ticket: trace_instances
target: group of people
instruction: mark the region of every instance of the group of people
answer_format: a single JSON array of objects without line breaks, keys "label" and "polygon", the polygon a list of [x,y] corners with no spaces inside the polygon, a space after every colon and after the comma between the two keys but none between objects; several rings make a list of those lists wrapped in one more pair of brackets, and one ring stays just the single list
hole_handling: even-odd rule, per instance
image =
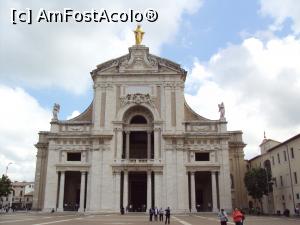
[{"label": "group of people", "polygon": [[[235,224],[236,225],[243,225],[245,218],[245,213],[237,208],[236,207],[232,213],[232,217]],[[223,225],[227,225],[228,220],[229,222],[228,216],[225,210],[223,209],[221,209],[218,215],[218,216],[220,220],[220,224]]]},{"label": "group of people", "polygon": [[163,222],[164,220],[164,214],[165,216],[165,224],[170,224],[170,209],[168,206],[164,211],[163,208],[158,209],[157,207],[153,207],[155,208],[150,208],[149,211],[149,220],[150,222],[153,221],[153,217],[154,217],[154,221],[158,221],[158,217],[159,217],[159,221]]},{"label": "group of people", "polygon": [[[5,206],[0,206],[0,211],[5,212],[7,213],[11,211],[11,212],[15,212],[16,210],[15,206],[13,205],[11,206],[7,205],[3,205]],[[25,209],[27,210],[26,207]]]}]

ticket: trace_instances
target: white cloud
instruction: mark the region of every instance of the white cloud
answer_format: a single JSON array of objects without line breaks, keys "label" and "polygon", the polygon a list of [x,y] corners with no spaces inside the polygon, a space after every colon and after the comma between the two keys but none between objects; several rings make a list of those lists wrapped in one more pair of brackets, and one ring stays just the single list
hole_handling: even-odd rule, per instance
[{"label": "white cloud", "polygon": [[67,116],[67,120],[74,118],[79,115],[80,115],[80,112],[78,110],[74,110],[76,111],[73,111],[71,115]]},{"label": "white cloud", "polygon": [[291,20],[292,24],[291,28],[295,34],[300,34],[300,7],[299,0],[283,0],[285,1],[279,0],[260,0],[261,7],[260,11],[263,15],[267,15],[273,17],[275,20],[274,24],[270,27],[271,29],[276,30],[281,29],[284,23],[285,22],[289,19]]},{"label": "white cloud", "polygon": [[38,132],[41,130],[49,130],[51,114],[49,110],[42,108],[36,100],[22,89],[20,88],[11,88],[6,86],[0,85],[0,103],[1,107],[0,114],[0,147],[1,145],[0,154],[0,174],[5,173],[6,166],[10,162],[14,163],[9,166],[8,173],[9,177],[13,180],[26,180],[30,181],[34,180],[35,161],[36,149],[33,145],[38,142]]},{"label": "white cloud", "polygon": [[229,122],[227,127],[232,130],[241,129],[244,133],[244,140],[248,145],[246,148],[246,157],[248,158],[258,153],[258,146],[262,140],[264,131],[267,131],[267,137],[282,141],[296,134],[300,128],[300,108],[298,103],[300,102],[300,41],[291,35],[282,39],[274,39],[270,40],[265,43],[256,38],[251,38],[245,39],[241,45],[232,45],[216,53],[209,62],[202,63],[195,61],[191,75],[188,75],[187,82],[187,89],[193,84],[198,84],[198,91],[194,96],[190,94],[186,95],[187,100],[199,114],[216,119],[218,118],[218,111],[217,104],[224,101],[226,109],[226,117]]},{"label": "white cloud", "polygon": [[0,22],[0,41],[1,45],[0,64],[1,69],[0,76],[0,81],[9,81],[15,84],[27,85],[38,88],[56,86],[65,89],[74,93],[81,93],[85,91],[91,83],[89,72],[94,69],[97,64],[128,52],[127,48],[134,44],[133,30],[137,24],[133,23],[104,23],[76,24],[72,23],[56,24],[39,24],[27,25],[23,24],[13,25],[10,22],[10,8],[22,9],[29,8],[36,14],[41,7],[50,10],[61,10],[64,8],[71,8],[75,10],[87,10],[104,8],[111,11],[127,11],[131,9],[142,11],[148,8],[157,9],[159,17],[157,22],[153,23],[145,22],[142,26],[146,33],[144,43],[145,45],[149,46],[152,52],[158,53],[162,44],[174,40],[180,26],[183,13],[191,14],[197,11],[201,5],[202,0],[191,0],[165,1],[155,0],[147,2],[135,0],[130,2],[126,1],[96,1],[96,0],[81,2],[75,1],[64,3],[58,0],[49,1],[41,0],[32,2],[17,0],[13,1],[9,0],[4,0],[1,5]]}]

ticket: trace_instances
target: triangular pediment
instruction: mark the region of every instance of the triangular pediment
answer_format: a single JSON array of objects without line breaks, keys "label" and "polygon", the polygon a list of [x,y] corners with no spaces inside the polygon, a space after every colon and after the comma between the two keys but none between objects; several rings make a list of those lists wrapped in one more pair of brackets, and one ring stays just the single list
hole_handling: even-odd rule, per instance
[{"label": "triangular pediment", "polygon": [[179,74],[186,75],[186,71],[180,67],[180,65],[176,63],[166,59],[153,55],[149,53],[149,48],[141,45],[135,45],[129,49],[129,54],[124,55],[115,59],[108,61],[98,65],[96,69],[92,71],[92,75],[109,73],[113,74],[126,73],[143,73],[147,72],[152,74],[156,73]]}]

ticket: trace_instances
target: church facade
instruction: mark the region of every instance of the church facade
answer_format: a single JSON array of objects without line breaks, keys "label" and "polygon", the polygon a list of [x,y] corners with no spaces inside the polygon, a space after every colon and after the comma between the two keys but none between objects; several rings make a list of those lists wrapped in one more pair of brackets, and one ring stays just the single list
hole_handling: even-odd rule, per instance
[{"label": "church facade", "polygon": [[170,207],[173,212],[217,211],[220,207],[229,210],[236,206],[245,207],[247,203],[247,198],[242,181],[245,170],[243,156],[244,145],[241,131],[228,131],[223,103],[219,105],[220,119],[212,120],[200,116],[189,107],[184,98],[184,86],[187,73],[176,63],[151,54],[146,46],[137,44],[129,48],[129,53],[125,55],[98,65],[91,73],[94,85],[94,98],[89,107],[80,115],[70,120],[58,120],[59,105],[55,105],[50,131],[40,131],[37,146],[37,154],[33,208],[45,211],[64,211],[73,210],[93,212],[120,212],[120,208],[125,207],[128,211],[143,212],[152,207]]}]

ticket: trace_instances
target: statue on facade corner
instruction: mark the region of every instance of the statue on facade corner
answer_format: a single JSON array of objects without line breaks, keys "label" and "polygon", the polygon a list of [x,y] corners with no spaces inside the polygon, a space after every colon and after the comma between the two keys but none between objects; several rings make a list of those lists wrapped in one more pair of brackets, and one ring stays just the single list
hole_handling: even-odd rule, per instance
[{"label": "statue on facade corner", "polygon": [[143,32],[140,25],[137,25],[137,27],[135,31],[134,29],[135,41],[136,45],[140,45],[142,41],[143,37],[145,33],[146,32]]},{"label": "statue on facade corner", "polygon": [[58,120],[58,114],[60,110],[60,105],[56,103],[55,103],[53,107],[53,111],[52,109],[53,116],[52,120]]},{"label": "statue on facade corner", "polygon": [[220,105],[219,103],[218,106],[220,114],[220,120],[225,120],[225,107],[223,101]]}]

